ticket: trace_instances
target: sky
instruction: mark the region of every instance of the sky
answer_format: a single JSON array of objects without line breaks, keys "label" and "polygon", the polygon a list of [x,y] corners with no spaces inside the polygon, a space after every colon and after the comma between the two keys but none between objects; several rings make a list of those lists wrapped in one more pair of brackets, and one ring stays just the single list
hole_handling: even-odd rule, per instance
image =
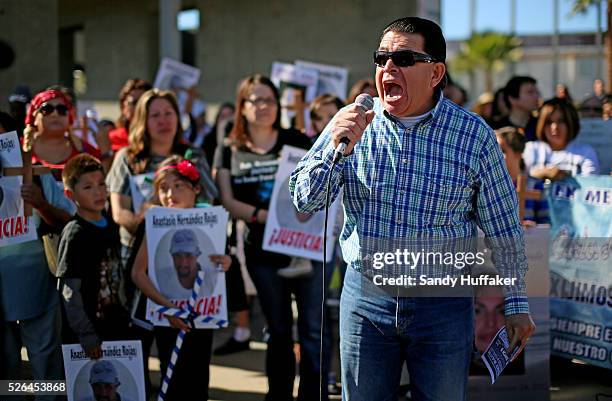
[{"label": "sky", "polygon": [[[576,33],[595,32],[597,28],[597,12],[596,7],[590,7],[586,13],[573,16],[569,16],[574,0],[474,0],[476,4],[476,32],[490,30],[507,33],[511,32],[511,1],[516,1],[516,31],[517,35],[534,34],[551,34],[553,30],[553,9],[554,1],[558,1],[559,7],[559,29],[561,33]],[[447,40],[457,40],[466,39],[470,33],[470,0],[441,0],[441,22],[444,33]],[[602,1],[602,17],[600,23],[602,31],[606,31],[606,1]]]}]

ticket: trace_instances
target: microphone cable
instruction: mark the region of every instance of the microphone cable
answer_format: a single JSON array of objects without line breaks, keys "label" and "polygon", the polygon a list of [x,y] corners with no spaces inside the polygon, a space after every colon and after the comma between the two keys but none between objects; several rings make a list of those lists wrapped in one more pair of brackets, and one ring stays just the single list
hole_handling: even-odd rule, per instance
[{"label": "microphone cable", "polygon": [[[321,279],[322,287],[321,312],[320,335],[319,376],[319,401],[323,401],[323,356],[324,344],[325,310],[327,298],[326,283],[327,259],[327,244],[328,222],[331,186],[331,180],[334,168],[338,161],[337,157],[334,157],[331,168],[329,169],[326,186],[325,207],[324,229],[323,238],[323,247],[322,280]],[[332,260],[332,267],[333,265],[333,258]],[[327,384],[327,377],[326,379],[326,386]]]}]

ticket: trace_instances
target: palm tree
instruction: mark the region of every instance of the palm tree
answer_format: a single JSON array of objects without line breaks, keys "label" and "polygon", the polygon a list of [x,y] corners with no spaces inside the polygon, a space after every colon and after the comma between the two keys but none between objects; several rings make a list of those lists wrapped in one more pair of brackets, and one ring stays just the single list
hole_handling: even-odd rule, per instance
[{"label": "palm tree", "polygon": [[458,72],[472,72],[477,69],[483,70],[485,76],[485,91],[493,91],[493,73],[497,70],[501,70],[506,63],[517,60],[521,57],[520,41],[517,37],[510,35],[487,31],[489,32],[474,33],[467,41],[463,42],[460,51],[457,55],[450,63],[451,70]]},{"label": "palm tree", "polygon": [[[612,22],[612,0],[607,0],[607,30],[605,34],[604,45],[606,49],[605,52],[606,56],[606,77],[605,81],[606,85],[606,92],[612,93],[612,28],[611,30]],[[574,0],[572,11],[572,14],[581,13],[585,12],[590,6],[598,4],[602,2],[602,0]],[[598,26],[601,21],[597,21]]]}]

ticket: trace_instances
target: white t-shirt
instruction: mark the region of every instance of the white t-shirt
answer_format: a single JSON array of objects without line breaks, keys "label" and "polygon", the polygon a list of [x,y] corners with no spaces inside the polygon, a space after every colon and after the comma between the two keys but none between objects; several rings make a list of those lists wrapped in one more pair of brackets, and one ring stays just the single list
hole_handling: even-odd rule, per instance
[{"label": "white t-shirt", "polygon": [[425,113],[421,115],[409,117],[402,117],[392,116],[395,118],[400,121],[402,125],[406,128],[410,128],[426,118],[430,113],[431,115],[431,110],[430,110]]},{"label": "white t-shirt", "polygon": [[531,172],[534,169],[538,168],[555,166],[562,170],[570,172],[574,176],[583,175],[581,176],[595,175],[599,174],[600,170],[599,163],[596,153],[590,145],[572,141],[567,145],[565,149],[558,151],[553,151],[547,143],[542,141],[527,142],[523,156],[527,171]]}]

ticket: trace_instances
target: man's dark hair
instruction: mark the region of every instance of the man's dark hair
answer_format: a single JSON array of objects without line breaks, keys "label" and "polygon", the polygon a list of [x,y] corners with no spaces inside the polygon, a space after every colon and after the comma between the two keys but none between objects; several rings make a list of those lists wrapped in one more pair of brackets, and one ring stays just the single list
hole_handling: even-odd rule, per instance
[{"label": "man's dark hair", "polygon": [[511,109],[510,97],[514,98],[518,98],[520,93],[520,89],[522,85],[527,83],[536,85],[537,81],[533,78],[528,76],[513,76],[507,83],[504,89],[504,100],[508,108]]},{"label": "man's dark hair", "polygon": [[[424,41],[424,49],[425,53],[433,57],[438,62],[445,63],[446,57],[446,42],[441,29],[435,22],[425,19],[417,17],[404,17],[394,21],[385,27],[381,35],[380,40],[389,32],[393,32],[414,34],[418,34],[422,36]],[[447,80],[446,75],[436,87],[442,89],[446,86]]]}]

